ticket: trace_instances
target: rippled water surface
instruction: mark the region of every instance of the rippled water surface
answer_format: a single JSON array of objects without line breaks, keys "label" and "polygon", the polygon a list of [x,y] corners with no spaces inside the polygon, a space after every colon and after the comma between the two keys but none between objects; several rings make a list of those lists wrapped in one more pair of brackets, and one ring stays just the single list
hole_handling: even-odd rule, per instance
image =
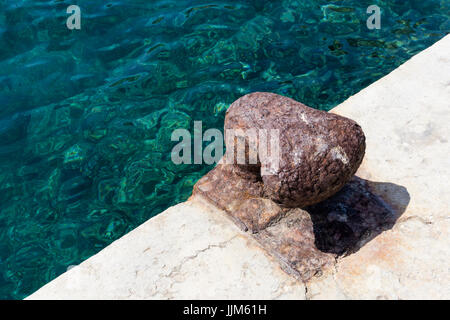
[{"label": "rippled water surface", "polygon": [[[412,56],[443,37],[450,29],[448,0],[345,1],[294,0],[200,1],[177,0],[151,1],[52,1],[0,0],[0,298],[23,298],[66,270],[68,266],[77,264],[164,209],[188,198],[194,183],[211,167],[196,165],[174,165],[170,160],[170,151],[175,143],[170,141],[171,132],[178,127],[193,130],[193,121],[202,120],[204,128],[222,128],[225,111],[229,104],[242,95],[254,91],[271,91],[291,97],[315,108],[328,110],[392,70]],[[382,8],[381,30],[367,30],[367,6],[375,3]],[[66,9],[71,3],[81,6],[81,30],[68,30]]]}]

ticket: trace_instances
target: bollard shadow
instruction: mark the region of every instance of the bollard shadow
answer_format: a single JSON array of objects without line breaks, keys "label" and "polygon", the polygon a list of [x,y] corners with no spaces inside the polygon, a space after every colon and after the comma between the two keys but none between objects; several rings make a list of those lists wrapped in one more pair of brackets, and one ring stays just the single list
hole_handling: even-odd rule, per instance
[{"label": "bollard shadow", "polygon": [[391,229],[406,209],[411,199],[406,188],[392,183],[386,183],[374,182],[354,176],[350,182],[334,196],[318,204],[304,208],[311,216],[315,238],[315,245],[319,251],[341,255],[347,255],[355,252],[382,232]]}]

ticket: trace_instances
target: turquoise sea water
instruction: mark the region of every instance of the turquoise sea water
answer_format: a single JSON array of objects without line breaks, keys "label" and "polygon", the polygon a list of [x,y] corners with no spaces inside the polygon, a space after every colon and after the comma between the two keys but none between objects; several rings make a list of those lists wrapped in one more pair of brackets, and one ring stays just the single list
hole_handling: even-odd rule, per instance
[{"label": "turquoise sea water", "polygon": [[[203,128],[222,128],[225,111],[229,104],[244,94],[255,91],[271,91],[291,97],[312,107],[328,110],[389,72],[412,56],[442,38],[450,29],[450,0],[374,1],[357,0],[319,1],[294,0],[200,1],[182,0],[142,1],[52,1],[0,0],[0,298],[23,298],[65,271],[68,266],[78,264],[148,219],[172,205],[187,199],[194,183],[211,167],[199,165],[174,165],[170,160],[170,151],[175,143],[170,141],[171,132],[179,127],[193,131],[193,121],[203,121]],[[68,30],[66,9],[71,3],[81,7],[81,30]],[[382,9],[380,30],[368,30],[366,8],[374,3]]]}]

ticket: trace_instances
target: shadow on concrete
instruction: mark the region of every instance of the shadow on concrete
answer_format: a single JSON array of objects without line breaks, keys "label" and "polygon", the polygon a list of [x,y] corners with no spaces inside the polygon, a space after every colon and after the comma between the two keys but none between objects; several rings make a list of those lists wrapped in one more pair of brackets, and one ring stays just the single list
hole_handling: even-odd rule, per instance
[{"label": "shadow on concrete", "polygon": [[316,246],[320,251],[340,255],[347,255],[355,252],[382,232],[391,229],[399,217],[403,214],[409,203],[410,197],[406,188],[392,183],[384,183],[368,181],[355,176],[342,190],[332,197],[318,204],[305,208],[312,218]]}]

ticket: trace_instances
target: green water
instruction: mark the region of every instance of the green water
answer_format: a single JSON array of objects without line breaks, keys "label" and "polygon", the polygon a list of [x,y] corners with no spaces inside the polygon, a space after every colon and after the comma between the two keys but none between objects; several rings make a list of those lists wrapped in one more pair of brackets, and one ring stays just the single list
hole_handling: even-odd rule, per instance
[{"label": "green water", "polygon": [[[389,72],[412,56],[442,38],[450,29],[450,0],[378,1],[373,0],[309,1],[292,0],[276,1],[199,1],[177,0],[151,1],[38,1],[0,0],[0,298],[23,298],[65,271],[68,266],[78,264],[148,219],[172,205],[187,199],[194,184],[211,167],[199,165],[174,165],[170,160],[170,151],[175,143],[170,141],[172,130],[179,128],[193,129],[193,121],[203,121],[203,128],[222,128],[226,108],[238,97],[253,91],[270,91],[288,96],[316,108],[328,110]],[[374,3],[382,9],[381,30],[368,30],[366,8]],[[68,30],[66,7],[75,3],[81,7],[81,30]]]}]

